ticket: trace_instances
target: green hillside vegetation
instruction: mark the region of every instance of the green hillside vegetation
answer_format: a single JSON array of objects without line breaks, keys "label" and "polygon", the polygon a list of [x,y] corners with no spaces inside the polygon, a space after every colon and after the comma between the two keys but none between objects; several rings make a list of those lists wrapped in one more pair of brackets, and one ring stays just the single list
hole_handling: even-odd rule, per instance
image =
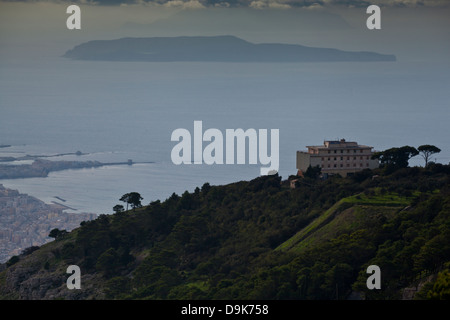
[{"label": "green hillside vegetation", "polygon": [[[211,186],[207,183],[191,193],[175,194],[163,202],[155,201],[144,207],[99,216],[96,220],[85,222],[76,230],[58,235],[54,241],[11,260],[0,269],[0,297],[4,299],[299,299],[346,299],[357,296],[367,299],[401,299],[403,289],[425,283],[414,297],[418,299],[448,299],[450,290],[450,165],[431,164],[424,168],[402,168],[391,173],[381,170],[365,170],[347,179],[335,176],[326,180],[303,178],[294,190],[277,175],[259,177],[251,181],[242,181],[223,186]],[[82,273],[82,290],[66,289],[66,267],[72,264],[80,266]],[[382,281],[380,290],[367,290],[368,265],[378,265],[381,269]]]},{"label": "green hillside vegetation", "polygon": [[[306,227],[302,229],[292,237],[280,245],[276,250],[285,250],[298,251],[307,246],[314,244],[318,241],[331,239],[342,233],[346,233],[365,227],[370,227],[367,223],[371,223],[371,219],[382,216],[387,219],[393,218],[400,208],[404,208],[410,205],[414,198],[414,196],[402,196],[397,193],[390,193],[380,191],[380,188],[375,188],[359,194],[344,198],[340,200],[330,208],[323,213]],[[420,196],[420,192],[415,192],[415,196]]]}]

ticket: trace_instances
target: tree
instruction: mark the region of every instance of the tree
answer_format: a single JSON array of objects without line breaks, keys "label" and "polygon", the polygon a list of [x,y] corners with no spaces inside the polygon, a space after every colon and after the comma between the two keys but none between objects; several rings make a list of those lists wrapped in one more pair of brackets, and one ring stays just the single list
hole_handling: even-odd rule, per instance
[{"label": "tree", "polygon": [[318,164],[317,166],[313,167],[310,164],[306,171],[304,175],[304,177],[307,177],[312,179],[316,179],[320,176],[321,172],[321,169]]},{"label": "tree", "polygon": [[9,267],[13,265],[18,262],[19,262],[20,258],[17,256],[13,256],[7,261],[6,266]]},{"label": "tree", "polygon": [[447,269],[440,272],[439,271],[436,281],[433,286],[432,289],[427,292],[427,298],[435,300],[439,299],[440,300],[449,300],[450,298],[450,270],[448,269]]},{"label": "tree", "polygon": [[113,209],[113,210],[116,214],[124,211],[124,207],[125,206],[121,205],[118,204],[114,206]]},{"label": "tree", "polygon": [[409,163],[408,162],[411,158],[419,154],[419,152],[416,148],[409,146],[404,146],[399,148],[391,148],[381,152],[376,152],[372,157],[372,159],[378,159],[382,167],[385,167],[391,170],[399,169],[408,167]]},{"label": "tree", "polygon": [[429,160],[432,154],[438,153],[442,150],[437,147],[433,145],[422,145],[420,146],[419,146],[417,150],[418,150],[425,161],[425,167],[427,167]]},{"label": "tree", "polygon": [[51,230],[48,236],[52,238],[55,238],[55,240],[60,237],[66,234],[68,232],[65,230],[60,230],[57,228],[55,228]]},{"label": "tree", "polygon": [[96,264],[96,269],[103,272],[107,278],[116,273],[121,267],[126,265],[130,261],[123,258],[130,255],[124,255],[123,251],[121,255],[121,249],[117,250],[111,247],[102,253],[98,258]]},{"label": "tree", "polygon": [[30,246],[32,247],[28,247],[23,250],[21,254],[25,256],[30,254],[35,251],[39,249],[39,246]]},{"label": "tree", "polygon": [[206,195],[209,191],[211,189],[211,185],[207,182],[205,183],[204,183],[201,189],[201,192]]},{"label": "tree", "polygon": [[139,193],[135,192],[131,192],[131,193],[124,194],[119,200],[127,203],[127,209],[125,210],[128,210],[128,204],[130,204],[132,206],[133,210],[138,207],[142,207],[141,200],[143,200],[143,199]]}]

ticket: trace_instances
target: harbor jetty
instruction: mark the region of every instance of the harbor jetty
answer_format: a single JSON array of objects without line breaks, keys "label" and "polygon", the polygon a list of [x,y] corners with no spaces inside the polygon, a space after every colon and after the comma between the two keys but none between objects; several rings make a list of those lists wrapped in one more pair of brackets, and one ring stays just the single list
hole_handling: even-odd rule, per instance
[{"label": "harbor jetty", "polygon": [[32,164],[23,164],[19,165],[7,164],[0,164],[0,179],[15,179],[20,178],[43,177],[47,177],[50,172],[71,169],[96,168],[104,166],[121,165],[130,165],[144,163],[154,163],[152,162],[134,162],[130,159],[124,162],[116,162],[104,163],[97,161],[53,161],[41,159],[35,159]]}]

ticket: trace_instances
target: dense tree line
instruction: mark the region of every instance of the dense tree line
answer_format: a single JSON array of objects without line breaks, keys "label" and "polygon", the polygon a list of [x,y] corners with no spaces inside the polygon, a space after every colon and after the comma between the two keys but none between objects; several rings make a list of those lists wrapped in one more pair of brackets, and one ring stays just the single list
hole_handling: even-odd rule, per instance
[{"label": "dense tree line", "polygon": [[[315,169],[303,178],[292,176],[284,181],[277,175],[259,177],[251,181],[243,181],[224,186],[212,186],[208,183],[190,193],[174,194],[164,201],[155,201],[141,208],[141,196],[125,197],[121,200],[132,204],[132,211],[116,207],[115,214],[99,216],[96,220],[83,222],[81,227],[71,232],[52,230],[51,234],[61,246],[53,252],[55,258],[42,263],[45,270],[55,269],[52,263],[78,264],[84,272],[100,275],[102,279],[97,285],[107,298],[118,299],[345,299],[356,294],[367,299],[400,299],[402,288],[416,284],[430,275],[436,275],[416,296],[422,299],[449,299],[450,235],[450,166],[430,162],[426,167],[364,170],[347,179],[336,175],[322,181]],[[374,264],[380,266],[382,273],[382,290],[368,290],[366,286],[366,267]],[[290,246],[284,246],[300,232],[309,228],[311,232]],[[295,189],[290,187],[290,179],[299,179]],[[7,265],[17,264],[18,257]],[[330,215],[319,224],[320,218]]]},{"label": "dense tree line", "polygon": [[[207,183],[191,193],[174,194],[163,202],[155,201],[144,207],[137,206],[130,211],[118,210],[113,215],[101,215],[98,219],[84,223],[74,234],[73,241],[67,241],[60,253],[61,259],[78,264],[87,272],[100,273],[105,280],[102,285],[107,298],[138,299],[344,299],[355,291],[369,299],[400,298],[400,289],[427,275],[441,271],[435,288],[427,286],[428,293],[422,293],[422,298],[445,297],[448,291],[442,284],[449,278],[445,263],[450,261],[450,210],[449,165],[431,164],[424,168],[402,168],[393,172],[364,170],[349,178],[333,177],[322,181],[313,174],[302,179],[295,189],[289,188],[289,181],[282,181],[278,175],[260,177],[248,182],[243,181],[225,186],[211,186]],[[346,203],[336,215],[351,209],[362,213],[356,227],[340,226],[336,236],[316,243],[303,250],[276,250],[279,246],[313,221],[340,200],[346,198],[359,202],[357,194],[364,195],[365,199],[380,197],[394,197],[408,201],[409,206],[395,207],[385,211]],[[378,291],[367,290],[365,268],[371,264],[379,265],[383,272],[383,289]]]},{"label": "dense tree line", "polygon": [[408,167],[410,159],[420,154],[425,161],[425,167],[427,167],[430,161],[432,155],[440,152],[442,150],[435,146],[427,144],[428,145],[422,145],[417,148],[410,146],[395,147],[382,151],[374,153],[371,159],[376,159],[380,161],[380,166],[389,172],[393,172],[400,168],[404,168]]}]

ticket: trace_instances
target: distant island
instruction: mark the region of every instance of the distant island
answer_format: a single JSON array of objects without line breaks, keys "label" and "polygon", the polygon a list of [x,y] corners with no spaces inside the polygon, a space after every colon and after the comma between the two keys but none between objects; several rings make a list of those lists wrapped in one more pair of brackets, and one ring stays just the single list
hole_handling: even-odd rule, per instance
[{"label": "distant island", "polygon": [[395,55],[363,51],[359,52],[343,51],[338,49],[310,47],[294,44],[282,44],[274,43],[254,44],[233,36],[190,37],[184,36],[180,37],[123,38],[114,40],[96,40],[83,43],[66,52],[63,57],[75,60],[108,61],[136,61],[159,62],[268,62],[357,62],[396,61]]}]

